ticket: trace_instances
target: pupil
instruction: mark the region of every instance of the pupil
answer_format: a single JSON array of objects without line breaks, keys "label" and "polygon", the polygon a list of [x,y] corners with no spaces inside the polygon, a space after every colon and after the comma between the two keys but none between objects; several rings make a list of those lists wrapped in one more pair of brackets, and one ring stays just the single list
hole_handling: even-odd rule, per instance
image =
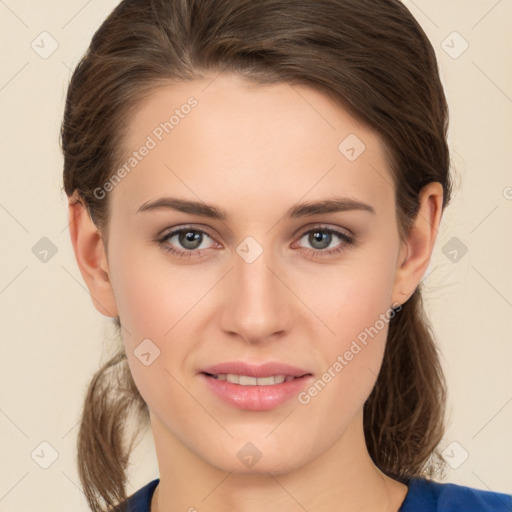
[{"label": "pupil", "polygon": [[[318,248],[316,249],[320,249],[328,247],[330,243],[330,237],[333,236],[329,233],[321,232],[322,231],[317,231],[310,234],[310,242],[312,246]],[[320,244],[320,247],[316,246],[317,242],[321,243]]]},{"label": "pupil", "polygon": [[[195,249],[200,245],[202,236],[201,233],[197,233],[192,231],[190,231],[183,233],[182,231],[180,238],[180,243],[186,248],[191,249]],[[192,244],[190,245],[187,244]]]}]

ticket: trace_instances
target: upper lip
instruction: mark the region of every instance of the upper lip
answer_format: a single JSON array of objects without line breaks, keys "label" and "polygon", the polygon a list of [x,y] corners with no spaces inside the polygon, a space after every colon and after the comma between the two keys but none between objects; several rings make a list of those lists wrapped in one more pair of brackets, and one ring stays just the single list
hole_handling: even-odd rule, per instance
[{"label": "upper lip", "polygon": [[244,375],[258,378],[263,377],[267,377],[279,375],[300,377],[311,373],[308,370],[283,363],[275,362],[268,362],[261,364],[257,364],[240,361],[234,361],[217,364],[207,367],[201,369],[200,372],[214,375],[225,374]]}]

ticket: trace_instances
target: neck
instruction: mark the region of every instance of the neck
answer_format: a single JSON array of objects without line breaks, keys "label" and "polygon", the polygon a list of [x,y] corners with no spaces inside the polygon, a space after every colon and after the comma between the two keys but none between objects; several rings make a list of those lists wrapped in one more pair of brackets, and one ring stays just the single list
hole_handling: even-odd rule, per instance
[{"label": "neck", "polygon": [[338,441],[329,449],[303,466],[287,471],[251,473],[240,473],[222,470],[202,460],[171,435],[158,418],[152,416],[152,426],[160,472],[160,482],[153,497],[151,512],[172,512],[180,510],[195,511],[206,507],[212,512],[234,511],[257,512],[268,508],[268,504],[272,502],[272,510],[279,512],[291,512],[301,509],[306,510],[376,512],[397,512],[408,490],[406,486],[388,477],[375,466],[369,455],[364,438],[361,412]]}]

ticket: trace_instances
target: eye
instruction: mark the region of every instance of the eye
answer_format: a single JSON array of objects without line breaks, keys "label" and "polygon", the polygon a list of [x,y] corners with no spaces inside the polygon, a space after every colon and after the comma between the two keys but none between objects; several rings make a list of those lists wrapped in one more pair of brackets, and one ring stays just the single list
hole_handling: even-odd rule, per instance
[{"label": "eye", "polygon": [[[306,232],[301,236],[300,240],[305,239],[306,243],[310,244],[313,248],[313,256],[326,256],[343,251],[348,245],[353,245],[354,241],[353,237],[346,233],[334,229],[321,226],[319,226]],[[326,250],[337,238],[342,242],[333,248]]]},{"label": "eye", "polygon": [[161,238],[158,241],[164,250],[180,257],[185,257],[200,256],[202,252],[212,248],[203,246],[206,238],[213,239],[208,232],[200,229],[189,227],[190,228],[185,227],[171,231]]}]

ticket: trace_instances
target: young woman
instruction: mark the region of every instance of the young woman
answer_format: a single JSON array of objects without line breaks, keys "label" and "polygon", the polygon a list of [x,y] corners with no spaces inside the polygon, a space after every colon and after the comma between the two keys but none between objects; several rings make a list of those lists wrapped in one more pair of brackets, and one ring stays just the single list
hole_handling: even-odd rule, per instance
[{"label": "young woman", "polygon": [[[433,481],[444,469],[437,446],[444,433],[445,383],[434,340],[422,307],[420,282],[427,269],[442,215],[450,197],[447,106],[432,46],[414,18],[398,0],[127,0],[120,3],[95,34],[70,83],[62,129],[65,191],[69,197],[70,233],[78,264],[97,310],[114,319],[121,335],[118,354],[95,374],[86,396],[78,443],[78,468],[91,510],[127,510],[139,512],[232,511],[511,511],[512,495]],[[151,425],[161,476],[127,498],[125,486],[130,452],[138,431],[129,436],[129,420],[135,414],[138,426]]]}]

